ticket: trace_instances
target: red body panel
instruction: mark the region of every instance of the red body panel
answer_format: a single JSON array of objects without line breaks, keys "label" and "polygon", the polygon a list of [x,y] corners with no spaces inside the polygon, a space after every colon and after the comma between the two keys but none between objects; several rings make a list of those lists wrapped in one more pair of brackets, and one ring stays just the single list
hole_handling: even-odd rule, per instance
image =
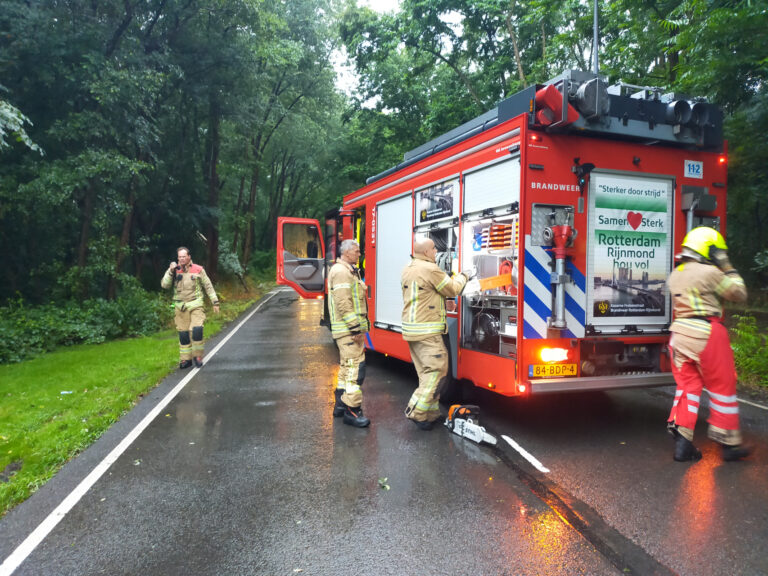
[{"label": "red body panel", "polygon": [[[522,114],[390,174],[346,196],[343,203],[342,213],[364,210],[366,225],[364,240],[365,278],[369,295],[368,307],[371,324],[369,349],[410,362],[408,347],[398,331],[376,326],[377,246],[377,203],[411,194],[412,212],[415,207],[415,191],[460,176],[458,203],[463,208],[465,191],[464,172],[519,154],[520,159],[517,306],[516,337],[505,331],[516,346],[490,353],[462,346],[464,297],[458,299],[458,311],[448,316],[457,320],[459,336],[454,358],[456,369],[454,376],[506,396],[529,394],[536,388],[538,380],[531,377],[534,365],[542,364],[541,350],[548,347],[568,351],[565,363],[576,365],[578,373],[554,382],[574,382],[574,390],[582,380],[586,389],[601,389],[599,378],[588,379],[583,372],[583,345],[598,347],[608,343],[659,349],[657,371],[669,376],[671,367],[667,353],[668,335],[660,328],[648,333],[638,330],[606,335],[582,325],[583,337],[564,337],[560,331],[534,337],[524,331],[526,316],[526,242],[534,233],[533,209],[536,204],[573,206],[571,227],[576,231],[572,244],[559,241],[558,258],[566,255],[568,264],[583,277],[587,277],[589,250],[589,173],[582,187],[576,177],[579,166],[594,165],[592,174],[600,174],[602,178],[641,178],[670,182],[672,188],[672,253],[677,252],[687,229],[682,195],[684,186],[703,189],[716,199],[717,207],[703,216],[720,219],[721,231],[725,232],[727,168],[722,154],[657,143],[615,139],[571,130],[567,132],[548,132],[530,127],[528,115]],[[687,174],[686,162],[701,165],[702,178]],[[464,246],[465,223],[457,223],[458,247]],[[353,237],[355,231],[347,218],[343,228],[345,237]],[[459,268],[463,270],[462,252],[458,250]],[[551,286],[553,301],[555,284],[553,279]],[[614,386],[606,380],[604,387]]]},{"label": "red body panel", "polygon": [[317,241],[319,244],[319,259],[322,260],[325,253],[325,245],[321,234],[318,234],[321,228],[318,220],[310,219],[287,217],[278,217],[277,250],[276,279],[277,284],[290,286],[304,298],[322,298],[325,293],[325,289],[311,290],[307,289],[299,283],[290,279],[287,275],[284,255],[286,240],[284,233],[284,225],[291,224],[313,227],[318,231]]}]

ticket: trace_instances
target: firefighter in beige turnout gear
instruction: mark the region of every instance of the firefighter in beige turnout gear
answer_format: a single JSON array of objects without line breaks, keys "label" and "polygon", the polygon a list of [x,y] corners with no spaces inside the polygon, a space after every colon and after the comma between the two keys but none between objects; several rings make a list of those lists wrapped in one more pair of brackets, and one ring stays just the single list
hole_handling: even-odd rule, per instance
[{"label": "firefighter in beige turnout gear", "polygon": [[724,238],[717,230],[707,227],[691,229],[682,242],[681,264],[672,272],[667,282],[672,298],[674,320],[671,326],[670,348],[673,362],[672,370],[677,386],[675,397],[668,421],[668,428],[675,438],[674,461],[688,461],[701,459],[701,453],[692,443],[699,409],[705,388],[709,396],[709,421],[708,437],[721,444],[723,459],[727,461],[739,460],[749,455],[752,449],[742,444],[736,387],[737,377],[727,329],[722,323],[722,300],[746,302],[747,293],[744,281],[730,263]]},{"label": "firefighter in beige turnout gear", "polygon": [[204,352],[203,325],[205,320],[204,299],[203,291],[207,294],[213,305],[214,313],[219,314],[219,302],[212,284],[203,267],[193,263],[187,247],[180,247],[177,251],[178,262],[171,262],[161,281],[161,288],[166,289],[173,287],[174,291],[173,297],[175,313],[175,323],[178,333],[180,348],[180,362],[179,367],[183,369],[191,367],[194,361],[196,367],[201,367]]},{"label": "firefighter in beige turnout gear", "polygon": [[412,395],[404,414],[423,430],[429,430],[440,416],[439,405],[439,394],[447,378],[449,367],[449,355],[443,337],[447,332],[445,299],[459,295],[472,274],[465,271],[454,277],[448,276],[435,262],[437,251],[431,238],[415,242],[412,261],[402,270],[401,285],[403,291],[402,336],[407,342],[419,379],[419,386]]},{"label": "firefighter in beige turnout gear", "polygon": [[356,265],[360,257],[360,249],[357,242],[348,239],[341,242],[341,254],[330,270],[328,280],[328,305],[332,335],[339,349],[340,363],[335,394],[334,416],[343,416],[344,423],[357,427],[367,427],[371,421],[363,415],[361,386],[365,376],[365,358],[364,339],[369,327],[366,294],[367,288]]}]

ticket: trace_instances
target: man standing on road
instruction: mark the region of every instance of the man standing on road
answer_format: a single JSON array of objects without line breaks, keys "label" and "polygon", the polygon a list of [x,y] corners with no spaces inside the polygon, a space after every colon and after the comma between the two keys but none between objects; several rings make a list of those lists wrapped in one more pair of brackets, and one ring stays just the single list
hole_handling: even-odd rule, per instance
[{"label": "man standing on road", "polygon": [[175,288],[173,297],[175,312],[175,323],[178,334],[180,346],[180,368],[185,369],[191,367],[193,363],[197,368],[202,367],[202,361],[204,353],[203,326],[205,319],[204,300],[203,291],[207,294],[213,305],[214,313],[219,314],[219,302],[212,284],[203,267],[192,262],[188,248],[180,246],[177,250],[178,263],[172,261],[161,281],[162,289]]},{"label": "man standing on road", "polygon": [[681,263],[672,273],[667,282],[672,298],[674,320],[671,326],[670,348],[672,356],[672,368],[677,386],[672,409],[668,421],[668,428],[675,437],[674,461],[688,461],[701,459],[701,453],[692,443],[703,388],[707,389],[710,400],[709,437],[722,445],[722,457],[728,462],[749,456],[751,449],[742,445],[736,391],[736,374],[733,355],[727,330],[722,323],[722,300],[745,302],[747,297],[744,281],[730,263],[724,238],[720,233],[710,227],[699,227],[691,230],[684,239],[682,245]]},{"label": "man standing on road", "polygon": [[341,254],[330,270],[328,280],[328,304],[332,335],[339,349],[340,363],[335,394],[334,416],[343,416],[343,423],[357,427],[367,427],[371,421],[363,415],[361,386],[365,377],[365,358],[364,339],[369,327],[367,309],[367,288],[360,275],[360,271],[356,266],[360,257],[360,246],[355,240],[348,239],[341,242],[340,249]]},{"label": "man standing on road", "polygon": [[412,395],[404,414],[423,430],[431,430],[439,416],[439,394],[448,374],[449,366],[449,356],[443,337],[447,332],[445,299],[458,296],[472,275],[468,271],[451,278],[435,262],[437,250],[432,239],[416,240],[412,261],[402,270],[401,285],[403,291],[402,336],[407,342],[419,379],[419,386]]}]

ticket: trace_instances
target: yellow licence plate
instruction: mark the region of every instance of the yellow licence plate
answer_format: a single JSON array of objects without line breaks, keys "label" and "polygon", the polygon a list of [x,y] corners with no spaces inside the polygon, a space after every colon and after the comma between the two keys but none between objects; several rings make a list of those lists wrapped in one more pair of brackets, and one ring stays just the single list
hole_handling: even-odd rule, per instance
[{"label": "yellow licence plate", "polygon": [[535,364],[533,365],[529,365],[529,377],[552,377],[573,376],[577,375],[577,364]]}]

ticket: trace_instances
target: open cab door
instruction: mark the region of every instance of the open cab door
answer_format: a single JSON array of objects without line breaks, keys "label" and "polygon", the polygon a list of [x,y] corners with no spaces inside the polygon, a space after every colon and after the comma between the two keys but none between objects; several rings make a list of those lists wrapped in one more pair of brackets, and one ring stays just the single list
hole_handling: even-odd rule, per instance
[{"label": "open cab door", "polygon": [[277,245],[277,283],[290,286],[300,295],[305,298],[323,298],[325,291],[325,263],[324,258],[325,248],[318,221],[310,219],[279,217],[278,222]]}]

